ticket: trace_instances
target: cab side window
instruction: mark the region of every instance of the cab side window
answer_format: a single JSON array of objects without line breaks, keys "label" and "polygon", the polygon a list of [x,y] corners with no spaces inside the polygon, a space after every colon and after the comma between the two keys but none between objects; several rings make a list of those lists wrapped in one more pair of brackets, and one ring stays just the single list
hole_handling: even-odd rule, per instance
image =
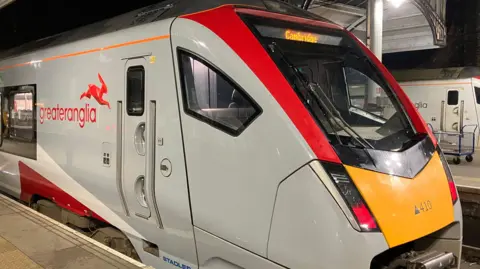
[{"label": "cab side window", "polygon": [[128,68],[127,75],[127,112],[129,116],[142,116],[144,112],[145,80],[145,71],[143,66],[133,66]]},{"label": "cab side window", "polygon": [[225,75],[209,64],[195,56],[182,50],[179,50],[180,69],[182,78],[182,90],[185,112],[191,116],[231,135],[238,136],[261,112],[260,108],[244,91]]},{"label": "cab side window", "polygon": [[476,98],[476,103],[479,104],[480,104],[480,87],[474,87]]},{"label": "cab side window", "polygon": [[458,105],[459,96],[459,92],[456,90],[450,90],[452,91],[448,91],[447,98],[447,104],[450,105]]}]

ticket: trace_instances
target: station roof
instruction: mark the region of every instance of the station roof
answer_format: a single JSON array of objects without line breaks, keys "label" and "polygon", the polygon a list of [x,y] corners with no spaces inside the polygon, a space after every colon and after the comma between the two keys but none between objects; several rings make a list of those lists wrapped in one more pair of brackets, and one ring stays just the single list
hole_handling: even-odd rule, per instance
[{"label": "station roof", "polygon": [[[446,28],[445,23],[446,15],[446,0],[406,0],[397,7],[394,3],[400,3],[399,0],[388,0],[384,2],[383,29],[383,53],[387,53],[418,50],[439,48],[446,45]],[[353,31],[355,35],[365,42],[367,34],[366,30],[367,22],[367,10],[368,0],[313,0],[307,9],[313,12]],[[290,0],[290,2],[299,1],[309,1],[307,0]]]},{"label": "station roof", "polygon": [[280,0],[167,0],[135,10],[85,26],[30,42],[0,52],[0,59],[10,58],[36,50],[40,50],[65,44],[124,29],[164,19],[197,12],[217,7],[226,4],[236,4],[253,6],[275,12],[294,14],[301,17],[331,22],[318,15],[286,3]]},{"label": "station roof", "polygon": [[[176,10],[188,13],[209,8],[227,3],[235,4],[272,5],[266,8],[275,8],[285,2],[301,7],[305,7],[313,13],[342,26],[350,30],[359,38],[366,43],[367,35],[367,10],[368,0],[229,0],[192,0],[184,1],[180,0],[174,1],[170,0],[164,1],[159,0],[159,4],[147,7],[85,27],[79,28],[83,31],[74,30],[64,33],[27,44],[19,51],[25,51],[32,47],[38,50],[39,43],[57,43],[58,39],[70,41],[77,38],[95,35],[111,31],[107,27],[118,29],[118,24],[135,24],[139,21],[148,21],[152,18],[158,19],[164,13],[165,7],[169,3],[176,3],[170,12],[169,17]],[[387,53],[418,50],[439,48],[446,45],[446,29],[445,24],[446,0],[407,0],[397,7],[391,3],[400,0],[386,0],[384,6],[383,53]],[[11,3],[16,0],[0,0],[0,9]],[[13,51],[1,53],[11,56]],[[15,48],[16,52],[20,49]]]}]

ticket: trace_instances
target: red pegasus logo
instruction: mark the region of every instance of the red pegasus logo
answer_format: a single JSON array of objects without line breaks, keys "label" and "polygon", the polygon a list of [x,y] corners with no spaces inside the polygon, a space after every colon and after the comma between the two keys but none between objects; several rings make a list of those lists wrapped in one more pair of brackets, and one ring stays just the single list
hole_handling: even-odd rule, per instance
[{"label": "red pegasus logo", "polygon": [[109,102],[104,99],[103,98],[103,94],[107,94],[108,90],[106,85],[101,75],[98,72],[98,77],[101,84],[101,88],[93,84],[89,84],[88,87],[87,91],[81,94],[80,99],[82,99],[86,97],[90,99],[93,95],[93,97],[100,105],[106,105],[110,110],[110,106]]}]

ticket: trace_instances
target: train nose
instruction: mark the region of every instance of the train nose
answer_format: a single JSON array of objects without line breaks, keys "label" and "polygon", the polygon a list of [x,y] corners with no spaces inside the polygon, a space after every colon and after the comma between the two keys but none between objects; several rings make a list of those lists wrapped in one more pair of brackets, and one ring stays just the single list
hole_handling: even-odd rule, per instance
[{"label": "train nose", "polygon": [[375,218],[389,246],[394,247],[417,239],[432,233],[454,222],[454,212],[450,184],[444,168],[440,155],[436,152],[420,173],[413,178],[405,178],[376,172],[349,166],[345,166],[352,180],[358,189]]}]

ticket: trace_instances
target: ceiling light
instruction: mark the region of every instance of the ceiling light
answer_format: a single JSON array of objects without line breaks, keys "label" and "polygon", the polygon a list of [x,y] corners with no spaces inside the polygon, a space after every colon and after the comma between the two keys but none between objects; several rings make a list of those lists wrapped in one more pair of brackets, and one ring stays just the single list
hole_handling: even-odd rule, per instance
[{"label": "ceiling light", "polygon": [[401,6],[405,1],[406,0],[388,0],[388,2],[390,2],[393,6],[397,8]]}]

